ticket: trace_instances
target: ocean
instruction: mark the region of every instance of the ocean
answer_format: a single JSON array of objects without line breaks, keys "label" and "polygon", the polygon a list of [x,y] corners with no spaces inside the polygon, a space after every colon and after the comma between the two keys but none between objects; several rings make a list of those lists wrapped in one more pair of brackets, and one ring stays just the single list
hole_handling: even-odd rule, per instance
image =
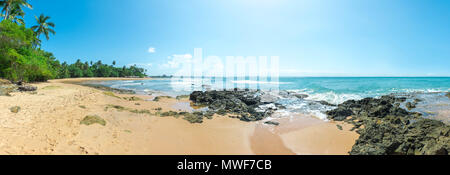
[{"label": "ocean", "polygon": [[[423,100],[414,111],[423,112],[425,116],[433,116],[440,111],[445,110],[450,110],[450,100],[445,96],[445,92],[450,92],[450,77],[281,77],[277,79],[269,79],[265,80],[246,78],[182,78],[160,79],[146,80],[112,81],[98,82],[94,83],[114,88],[129,89],[143,94],[166,95],[170,96],[187,95],[196,90],[218,90],[239,88],[240,89],[259,89],[263,91],[270,92],[280,99],[276,102],[285,105],[287,109],[277,112],[281,116],[296,113],[311,114],[322,119],[326,119],[324,112],[334,108],[317,102],[324,101],[333,104],[339,104],[348,100],[357,100],[368,97],[379,97],[383,95],[393,94],[410,97],[410,99],[417,98]],[[303,94],[308,97],[301,99],[286,94]]]}]

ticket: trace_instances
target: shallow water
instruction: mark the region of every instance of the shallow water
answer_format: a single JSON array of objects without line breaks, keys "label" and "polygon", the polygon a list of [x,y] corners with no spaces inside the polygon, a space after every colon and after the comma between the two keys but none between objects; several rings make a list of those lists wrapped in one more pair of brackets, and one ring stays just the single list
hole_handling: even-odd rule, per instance
[{"label": "shallow water", "polygon": [[358,99],[368,97],[374,97],[394,93],[417,92],[445,92],[450,91],[450,77],[421,77],[417,78],[405,77],[339,77],[335,78],[331,77],[282,77],[277,81],[268,81],[236,80],[233,78],[179,78],[165,79],[143,80],[119,81],[112,81],[100,82],[104,85],[115,88],[121,88],[134,90],[142,93],[149,92],[160,91],[172,96],[181,95],[186,95],[195,90],[210,90],[208,89],[218,90],[238,88],[245,89],[243,88],[269,90],[286,90],[309,95],[308,99],[317,101],[324,100],[334,104],[338,104],[350,99]]},{"label": "shallow water", "polygon": [[[420,77],[416,78],[412,77],[281,77],[277,80],[263,79],[252,80],[251,78],[244,79],[230,78],[181,78],[125,81],[108,81],[95,83],[114,88],[131,89],[141,94],[164,95],[172,96],[187,95],[196,90],[218,90],[240,88],[258,89],[264,92],[269,92],[278,99],[274,102],[281,104],[287,108],[278,111],[276,117],[290,116],[294,113],[313,115],[319,118],[326,120],[326,116],[323,112],[334,108],[333,107],[321,104],[317,101],[325,101],[332,104],[338,104],[351,99],[357,100],[368,97],[377,97],[390,94],[397,94],[400,96],[407,96],[409,102],[417,98],[421,100],[413,111],[423,113],[425,117],[432,118],[439,115],[446,120],[450,118],[447,113],[441,112],[450,110],[450,100],[446,97],[444,92],[450,92],[450,77]],[[302,100],[294,96],[294,94],[303,94],[308,96]]]}]

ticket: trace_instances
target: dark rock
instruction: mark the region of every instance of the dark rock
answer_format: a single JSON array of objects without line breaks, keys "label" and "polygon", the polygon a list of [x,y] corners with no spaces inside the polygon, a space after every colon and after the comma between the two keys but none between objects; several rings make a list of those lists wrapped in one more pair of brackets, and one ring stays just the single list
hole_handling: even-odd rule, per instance
[{"label": "dark rock", "polygon": [[446,95],[449,99],[450,97],[450,92],[447,92]]},{"label": "dark rock", "polygon": [[327,111],[326,113],[329,117],[330,118],[337,121],[342,121],[346,119],[348,117],[352,115],[353,115],[353,114],[352,110],[348,109],[338,108],[336,109],[331,111]]},{"label": "dark rock", "polygon": [[268,121],[266,122],[265,123],[265,124],[278,126],[280,124],[277,122],[272,121]]},{"label": "dark rock", "polygon": [[189,98],[195,105],[200,106],[206,106],[210,110],[220,115],[224,115],[228,114],[239,115],[240,120],[245,121],[256,121],[261,120],[267,117],[272,113],[274,109],[256,110],[260,104],[264,104],[261,99],[261,98],[257,93],[257,91],[243,91],[236,89],[232,91],[208,91],[204,92],[200,91],[195,91],[191,93]]},{"label": "dark rock", "polygon": [[37,87],[33,86],[29,86],[23,85],[18,87],[19,91],[36,91],[37,89]]},{"label": "dark rock", "polygon": [[0,96],[10,96],[10,93],[15,91],[18,88],[14,85],[0,85]]},{"label": "dark rock", "polygon": [[337,127],[339,130],[343,130],[343,127],[341,125],[337,125]]},{"label": "dark rock", "polygon": [[337,106],[337,105],[329,103],[326,101],[319,101],[317,102],[323,105],[330,106]]},{"label": "dark rock", "polygon": [[409,102],[408,101],[405,105],[405,107],[409,110],[410,110],[417,107],[414,105],[416,104]]},{"label": "dark rock", "polygon": [[10,93],[16,91],[17,89],[17,85],[13,84],[8,80],[0,79],[0,96],[10,96]]},{"label": "dark rock", "polygon": [[399,100],[392,96],[384,96],[380,98],[367,98],[357,101],[353,100],[349,100],[341,104],[339,104],[337,108],[333,110],[327,112],[328,118],[341,121],[350,115],[348,114],[355,115],[371,117],[377,117],[382,118],[388,115],[393,114],[404,116],[409,114],[407,111],[393,105],[395,103],[403,100]]},{"label": "dark rock", "polygon": [[448,135],[450,127],[439,121],[428,119],[422,119],[411,124],[403,123],[398,124],[387,121],[381,122],[372,122],[360,131],[361,136],[356,142],[351,151],[350,154],[357,155],[389,155],[393,154],[412,155],[425,155],[448,154],[450,147],[450,139]]},{"label": "dark rock", "polygon": [[[447,125],[440,121],[422,118],[419,113],[409,112],[401,108],[397,104],[407,101],[405,98],[397,98],[393,96],[384,96],[380,98],[368,98],[357,101],[351,100],[345,102],[341,104],[335,109],[327,112],[330,119],[342,121],[356,125],[351,129],[356,131],[360,136],[350,152],[353,155],[390,155],[394,154],[409,155],[424,155],[449,154],[450,148],[450,126]],[[347,116],[350,112],[353,114],[351,119],[345,120],[344,116]],[[414,103],[407,104],[407,106],[412,107]],[[360,127],[364,124],[364,128]]]},{"label": "dark rock", "polygon": [[417,104],[420,102],[424,101],[420,99],[414,99],[414,103]]},{"label": "dark rock", "polygon": [[304,99],[310,97],[308,95],[304,94],[294,94],[294,96],[300,99]]}]

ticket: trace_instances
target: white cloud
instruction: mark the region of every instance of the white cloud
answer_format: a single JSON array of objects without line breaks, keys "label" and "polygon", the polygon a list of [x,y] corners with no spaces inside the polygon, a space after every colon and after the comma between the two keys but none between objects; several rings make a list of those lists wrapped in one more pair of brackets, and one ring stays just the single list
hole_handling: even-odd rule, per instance
[{"label": "white cloud", "polygon": [[155,53],[156,51],[156,49],[152,47],[151,46],[148,50],[149,53]]},{"label": "white cloud", "polygon": [[161,65],[161,67],[165,68],[169,68],[173,69],[181,67],[179,66],[185,63],[190,63],[192,61],[192,57],[194,57],[190,54],[185,54],[177,55],[179,54],[175,54],[173,55],[168,57],[168,62],[164,64]]}]

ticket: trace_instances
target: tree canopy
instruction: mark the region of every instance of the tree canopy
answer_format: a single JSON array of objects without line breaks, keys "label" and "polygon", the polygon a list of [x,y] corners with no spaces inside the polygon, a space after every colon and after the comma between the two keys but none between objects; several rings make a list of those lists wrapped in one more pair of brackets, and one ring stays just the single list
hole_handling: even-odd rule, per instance
[{"label": "tree canopy", "polygon": [[136,65],[128,67],[114,67],[117,61],[113,61],[111,65],[104,64],[100,61],[94,63],[82,62],[78,59],[74,64],[69,64],[65,62],[61,64],[52,53],[44,51],[40,47],[41,44],[40,35],[44,34],[47,40],[49,39],[49,33],[55,34],[54,28],[55,24],[49,21],[50,17],[41,14],[36,20],[37,24],[30,28],[25,27],[23,18],[25,14],[22,9],[24,7],[33,8],[26,0],[0,0],[1,15],[0,28],[0,77],[8,79],[15,82],[20,81],[30,82],[39,81],[46,81],[50,79],[59,78],[97,77],[144,77],[146,70],[141,68],[136,67]]}]

